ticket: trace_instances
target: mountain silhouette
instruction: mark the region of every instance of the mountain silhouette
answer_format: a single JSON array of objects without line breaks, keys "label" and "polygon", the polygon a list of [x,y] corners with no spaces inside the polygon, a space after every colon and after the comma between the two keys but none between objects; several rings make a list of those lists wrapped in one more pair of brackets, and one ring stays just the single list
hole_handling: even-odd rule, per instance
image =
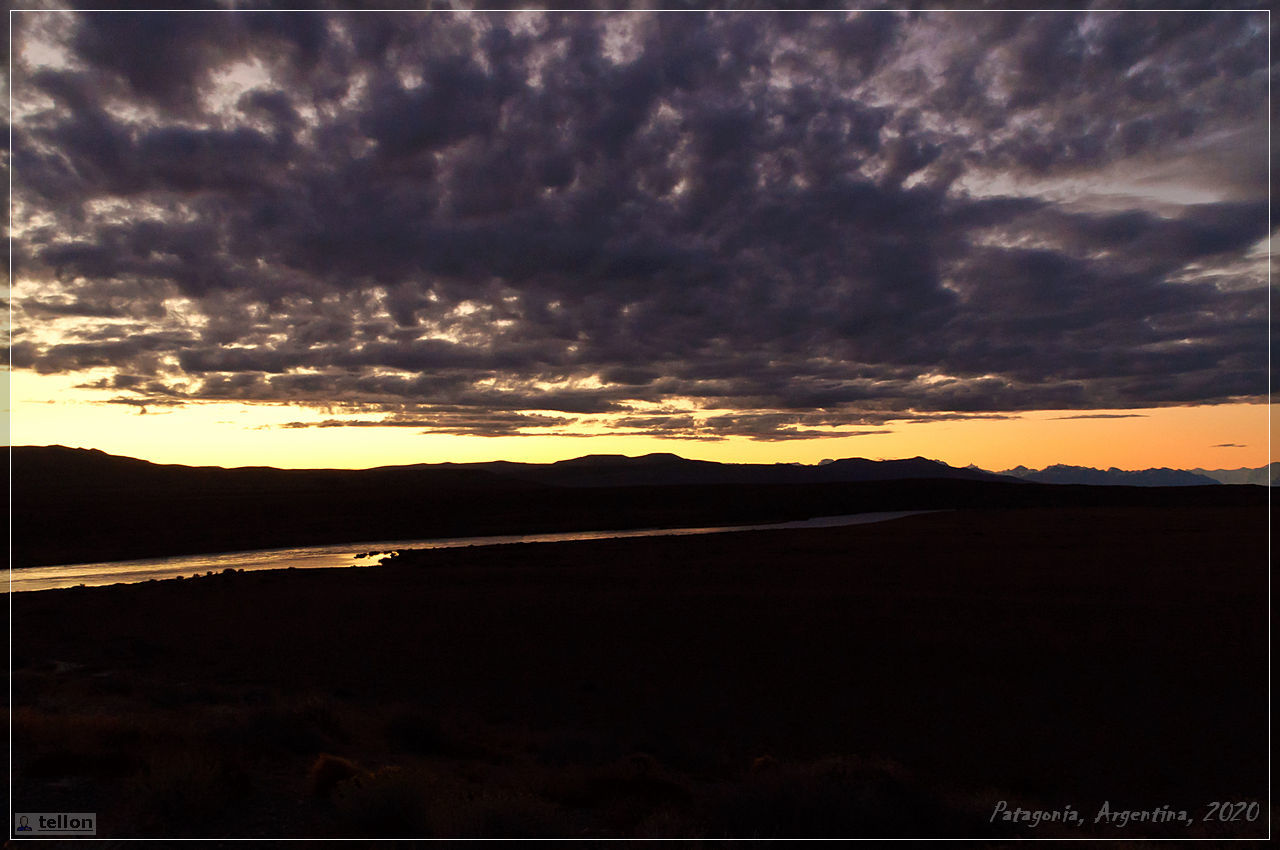
[{"label": "mountain silhouette", "polygon": [[813,466],[794,464],[736,464],[687,459],[671,453],[652,453],[637,457],[612,454],[587,456],[546,464],[526,464],[507,462],[425,465],[421,469],[464,469],[490,472],[525,482],[561,487],[616,487],[639,486],[806,484],[920,479],[951,479],[985,481],[1010,481],[1009,477],[980,470],[955,468],[939,461],[922,458],[877,461],[859,458],[829,461]]},{"label": "mountain silhouette", "polygon": [[1265,499],[1265,490],[1255,486],[1107,487],[1044,484],[919,458],[883,461],[850,458],[813,466],[786,464],[724,464],[659,453],[636,457],[595,455],[547,464],[508,462],[421,464],[355,470],[197,467],[153,463],[94,450],[51,446],[12,448],[12,565],[17,567],[354,542],[598,530],[755,524],[876,511],[1077,506],[1251,504]]},{"label": "mountain silhouette", "polygon": [[1055,464],[1038,471],[1021,466],[1005,471],[1004,475],[1017,477],[1023,480],[1054,484],[1080,484],[1096,486],[1113,486],[1117,485],[1151,487],[1172,486],[1200,486],[1213,485],[1220,482],[1211,477],[1191,471],[1166,468],[1155,468],[1131,471],[1111,467],[1105,470],[1087,467]]},{"label": "mountain silhouette", "polygon": [[1204,476],[1223,484],[1254,484],[1268,486],[1274,486],[1280,482],[1280,462],[1272,462],[1266,466],[1254,468],[1217,469],[1211,470],[1198,468],[1189,471]]}]

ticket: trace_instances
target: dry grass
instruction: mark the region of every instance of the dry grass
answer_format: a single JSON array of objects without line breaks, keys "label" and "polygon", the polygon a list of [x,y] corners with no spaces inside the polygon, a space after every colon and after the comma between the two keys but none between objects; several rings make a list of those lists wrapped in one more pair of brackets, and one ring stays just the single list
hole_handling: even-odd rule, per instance
[{"label": "dry grass", "polygon": [[[405,564],[355,571],[299,571],[14,596],[14,632],[21,645],[14,674],[15,810],[97,812],[103,837],[669,837],[878,836],[1035,837],[1049,831],[992,827],[991,807],[999,798],[1031,808],[1089,807],[1104,798],[1135,808],[1165,803],[1193,808],[1213,800],[1265,796],[1266,548],[1246,532],[1266,526],[1250,513],[1145,512],[935,515],[877,527],[440,553],[426,570]],[[1250,837],[1263,832],[1260,823],[1198,823],[1186,837]],[[1160,830],[1131,828],[1087,835],[1160,837]]]}]

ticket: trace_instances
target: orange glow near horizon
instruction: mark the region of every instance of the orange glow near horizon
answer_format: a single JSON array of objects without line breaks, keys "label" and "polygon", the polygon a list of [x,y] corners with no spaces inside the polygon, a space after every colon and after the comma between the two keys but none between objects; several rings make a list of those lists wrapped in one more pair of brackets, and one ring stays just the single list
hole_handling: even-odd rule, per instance
[{"label": "orange glow near horizon", "polygon": [[12,445],[68,445],[165,463],[226,466],[272,466],[284,468],[362,468],[385,465],[504,460],[547,463],[588,454],[642,454],[665,451],[689,458],[735,463],[816,463],[825,458],[864,457],[876,459],[924,456],[956,466],[974,465],[996,471],[1022,465],[1038,469],[1055,463],[1102,468],[1142,469],[1154,467],[1224,469],[1262,466],[1268,462],[1268,405],[1259,403],[1177,407],[1121,411],[1040,411],[1009,414],[1007,419],[980,418],[930,422],[891,422],[881,427],[890,433],[784,441],[757,441],[738,436],[719,441],[677,440],[638,435],[562,436],[552,434],[494,437],[424,434],[417,428],[389,427],[284,428],[283,424],[305,418],[308,411],[295,406],[205,403],[139,414],[135,408],[98,402],[95,395],[71,388],[69,379],[13,374]]}]

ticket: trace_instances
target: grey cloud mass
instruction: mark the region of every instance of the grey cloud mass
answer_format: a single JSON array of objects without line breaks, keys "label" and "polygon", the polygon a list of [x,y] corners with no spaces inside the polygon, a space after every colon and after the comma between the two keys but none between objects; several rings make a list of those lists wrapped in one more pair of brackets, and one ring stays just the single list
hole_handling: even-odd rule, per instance
[{"label": "grey cloud mass", "polygon": [[597,433],[585,426],[676,438],[802,439],[902,421],[1047,409],[1099,410],[1256,400],[1267,394],[1267,114],[1267,19],[1264,11],[1150,12],[1073,12],[550,13],[544,12],[15,12],[13,48],[14,367],[49,374],[85,372],[84,384],[139,406],[218,400],[291,404],[353,416],[295,425],[391,425],[458,434]]}]

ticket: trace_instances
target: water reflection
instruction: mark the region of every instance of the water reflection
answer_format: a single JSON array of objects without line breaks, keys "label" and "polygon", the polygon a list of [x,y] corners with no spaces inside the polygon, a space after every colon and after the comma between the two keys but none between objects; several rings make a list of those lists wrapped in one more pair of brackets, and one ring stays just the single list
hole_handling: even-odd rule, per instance
[{"label": "water reflection", "polygon": [[421,549],[638,537],[695,535],[760,530],[833,527],[879,522],[931,511],[897,511],[822,517],[800,521],[754,525],[628,530],[612,530],[420,540],[385,541],[194,555],[124,561],[24,568],[6,571],[10,590],[16,592],[140,582],[201,575],[225,570],[308,569],[376,565],[379,557],[356,558],[359,553],[377,552],[381,553],[410,548]]}]

